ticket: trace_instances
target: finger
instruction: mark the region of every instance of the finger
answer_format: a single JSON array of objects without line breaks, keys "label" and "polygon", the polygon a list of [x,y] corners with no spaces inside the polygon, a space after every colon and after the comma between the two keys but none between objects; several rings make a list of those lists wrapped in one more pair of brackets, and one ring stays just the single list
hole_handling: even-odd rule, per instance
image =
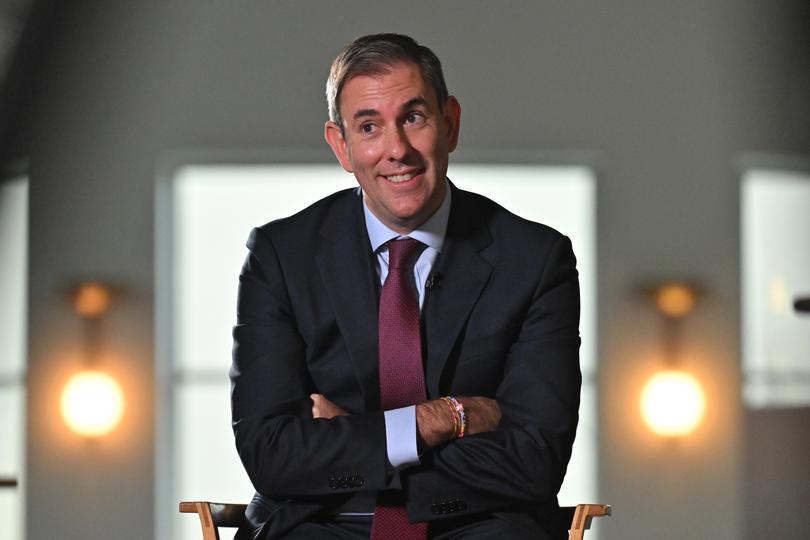
[{"label": "finger", "polygon": [[311,394],[310,397],[313,403],[312,408],[312,414],[313,418],[322,418],[322,408],[324,397],[320,394]]}]

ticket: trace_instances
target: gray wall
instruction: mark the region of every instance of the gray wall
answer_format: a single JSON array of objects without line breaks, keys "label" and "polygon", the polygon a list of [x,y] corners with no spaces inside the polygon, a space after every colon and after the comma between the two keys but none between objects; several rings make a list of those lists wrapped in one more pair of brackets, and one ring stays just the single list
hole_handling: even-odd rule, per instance
[{"label": "gray wall", "polygon": [[765,538],[795,539],[806,538],[810,529],[810,517],[807,510],[807,502],[810,498],[810,469],[808,465],[810,408],[797,409],[780,409],[751,411],[746,414],[744,466],[747,472],[744,486],[746,514],[744,520],[746,538],[753,540]]},{"label": "gray wall", "polygon": [[[810,151],[807,46],[800,1],[494,2],[458,1],[387,4],[376,2],[100,2],[61,7],[46,64],[35,79],[33,103],[19,137],[30,158],[30,310],[27,487],[28,539],[149,538],[154,531],[155,357],[155,163],[165,150],[180,148],[304,148],[330,159],[321,137],[325,111],[321,93],[328,63],[340,46],[355,35],[376,31],[403,31],[430,45],[444,61],[449,85],[464,107],[460,158],[481,149],[491,153],[544,153],[552,156],[577,151],[593,156],[599,174],[598,213],[601,429],[600,499],[613,504],[616,516],[597,525],[607,539],[741,538],[744,508],[741,444],[744,420],[739,402],[739,321],[738,158],[751,150],[791,155]],[[634,294],[639,279],[688,275],[704,283],[707,294],[686,326],[688,366],[706,380],[710,404],[705,424],[693,438],[667,445],[643,430],[635,407],[640,385],[660,354],[658,327],[649,307]],[[126,382],[130,409],[122,430],[95,445],[68,436],[56,417],[55,390],[78,361],[80,326],[61,292],[73,279],[104,277],[127,286],[127,298],[116,305],[107,324],[109,364]]]}]

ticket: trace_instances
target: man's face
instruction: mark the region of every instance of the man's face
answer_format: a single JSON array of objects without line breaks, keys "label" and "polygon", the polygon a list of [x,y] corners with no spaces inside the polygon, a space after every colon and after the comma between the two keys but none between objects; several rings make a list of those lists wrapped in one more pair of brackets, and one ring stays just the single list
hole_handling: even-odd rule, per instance
[{"label": "man's face", "polygon": [[407,233],[424,223],[440,206],[445,194],[445,181],[449,153],[456,148],[461,109],[456,99],[450,96],[441,111],[434,90],[422,77],[420,70],[414,63],[396,63],[386,73],[354,76],[344,84],[339,100],[339,109],[344,121],[344,131],[334,122],[326,122],[325,138],[345,170],[353,172],[363,190],[365,202],[377,218],[397,232]]}]

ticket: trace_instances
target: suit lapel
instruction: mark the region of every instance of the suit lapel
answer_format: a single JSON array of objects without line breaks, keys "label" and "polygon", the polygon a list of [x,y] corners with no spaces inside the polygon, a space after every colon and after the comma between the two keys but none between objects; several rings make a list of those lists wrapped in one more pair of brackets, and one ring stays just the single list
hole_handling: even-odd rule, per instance
[{"label": "suit lapel", "polygon": [[358,382],[363,392],[363,401],[367,410],[375,410],[379,408],[378,358],[378,304],[372,255],[362,212],[362,203],[360,197],[347,197],[346,206],[337,209],[325,223],[321,233],[326,239],[317,257],[317,264],[335,313],[336,319],[350,356]]},{"label": "suit lapel", "polygon": [[452,203],[444,247],[434,270],[440,277],[437,284],[429,291],[424,308],[424,315],[427,350],[426,381],[429,398],[439,397],[439,385],[442,372],[455,343],[489,279],[492,269],[491,265],[481,257],[480,251],[493,242],[487,227],[487,216],[481,214],[470,195],[452,186]]}]

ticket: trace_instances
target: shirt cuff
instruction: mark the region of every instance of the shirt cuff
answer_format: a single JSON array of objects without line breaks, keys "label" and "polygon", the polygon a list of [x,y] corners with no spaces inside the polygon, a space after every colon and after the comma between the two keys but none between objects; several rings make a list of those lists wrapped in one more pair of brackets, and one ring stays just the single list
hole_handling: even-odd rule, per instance
[{"label": "shirt cuff", "polygon": [[392,467],[396,470],[415,465],[420,463],[417,449],[416,420],[415,405],[402,408],[384,411],[387,453],[388,460]]}]

